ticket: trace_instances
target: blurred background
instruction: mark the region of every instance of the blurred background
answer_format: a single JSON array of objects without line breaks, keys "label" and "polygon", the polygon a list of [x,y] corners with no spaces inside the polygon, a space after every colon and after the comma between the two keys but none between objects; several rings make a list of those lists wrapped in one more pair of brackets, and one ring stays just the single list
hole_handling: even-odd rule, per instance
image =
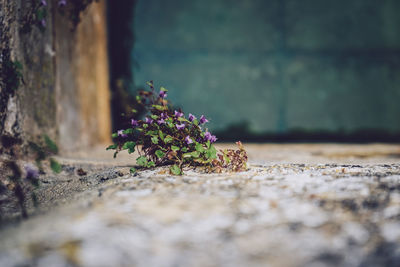
[{"label": "blurred background", "polygon": [[343,0],[331,1],[309,0],[298,1],[294,0],[171,0],[167,1],[145,0],[130,1],[108,1],[109,54],[111,78],[113,130],[121,128],[120,114],[124,111],[124,106],[139,88],[144,88],[146,81],[153,80],[157,87],[163,86],[169,89],[168,98],[187,113],[204,114],[210,118],[209,128],[223,141],[241,140],[248,141],[291,141],[400,142],[400,21],[400,0]]}]

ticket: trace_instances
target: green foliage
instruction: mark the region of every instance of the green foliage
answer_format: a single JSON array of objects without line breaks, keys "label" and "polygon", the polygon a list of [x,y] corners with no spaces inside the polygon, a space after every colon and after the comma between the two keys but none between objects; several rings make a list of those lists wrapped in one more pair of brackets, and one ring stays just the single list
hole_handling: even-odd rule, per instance
[{"label": "green foliage", "polygon": [[43,135],[35,142],[28,142],[28,146],[31,152],[35,157],[36,166],[28,163],[24,167],[25,172],[18,164],[16,159],[24,157],[21,154],[23,150],[18,146],[23,143],[20,138],[3,136],[1,142],[1,144],[4,148],[11,149],[12,155],[16,158],[12,160],[5,160],[3,163],[4,168],[2,170],[5,179],[0,178],[0,188],[4,188],[4,184],[8,185],[6,189],[12,191],[18,201],[21,211],[23,217],[26,218],[28,215],[25,205],[27,196],[31,197],[34,206],[38,206],[38,201],[37,196],[33,190],[40,186],[39,179],[40,174],[44,172],[42,162],[48,159],[50,167],[55,173],[60,173],[62,170],[62,165],[50,156],[58,153],[58,148],[55,142],[47,135]]},{"label": "green foliage", "polygon": [[[140,110],[145,110],[145,118],[141,120],[137,120],[137,118],[129,118],[130,127],[112,134],[114,144],[107,147],[107,150],[115,150],[114,157],[119,152],[123,150],[128,150],[128,153],[133,153],[137,149],[140,155],[136,160],[137,165],[143,168],[149,168],[164,165],[172,165],[170,168],[170,173],[176,175],[182,175],[184,166],[200,167],[199,166],[205,167],[211,171],[219,171],[223,168],[227,168],[228,161],[221,162],[213,143],[218,139],[203,127],[208,120],[203,116],[198,119],[190,113],[186,118],[182,110],[174,110],[166,99],[167,91],[164,87],[161,87],[159,92],[155,92],[153,83],[149,81],[150,91],[140,91],[136,98],[137,102],[135,106],[140,106]],[[242,161],[247,162],[247,156],[242,153]],[[229,158],[230,154],[228,155],[221,154],[222,158]],[[238,171],[246,168],[235,168]]]},{"label": "green foliage", "polygon": [[148,163],[148,159],[144,156],[141,156],[137,158],[136,161],[136,162],[139,166],[146,167]]},{"label": "green foliage", "polygon": [[182,174],[182,170],[176,165],[174,163],[174,165],[170,167],[170,170],[172,174],[176,175],[180,175]]},{"label": "green foliage", "polygon": [[60,163],[53,158],[50,158],[50,166],[53,172],[58,174],[59,173],[62,171],[62,167]]},{"label": "green foliage", "polygon": [[22,64],[18,61],[5,60],[3,64],[3,70],[2,76],[4,80],[6,88],[12,91],[16,91],[19,87],[22,81],[23,81],[22,70],[23,69]]},{"label": "green foliage", "polygon": [[165,153],[160,150],[157,150],[155,153],[158,158],[160,159],[164,157],[165,155]]},{"label": "green foliage", "polygon": [[125,142],[122,148],[124,150],[128,150],[129,155],[130,154],[135,152],[135,149],[136,143],[132,141],[128,141],[126,142]]},{"label": "green foliage", "polygon": [[58,152],[58,147],[54,141],[52,141],[48,135],[44,135],[43,137],[47,148],[49,151],[55,154],[59,153]]}]

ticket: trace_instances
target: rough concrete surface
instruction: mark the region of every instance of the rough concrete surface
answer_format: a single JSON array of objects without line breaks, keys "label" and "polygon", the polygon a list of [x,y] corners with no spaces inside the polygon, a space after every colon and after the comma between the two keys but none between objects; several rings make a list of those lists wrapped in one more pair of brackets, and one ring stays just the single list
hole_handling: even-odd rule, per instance
[{"label": "rough concrete surface", "polygon": [[[70,176],[68,183],[79,185],[66,196],[58,195],[64,192],[61,185],[60,193],[53,194],[52,202],[62,199],[69,203],[60,205],[45,212],[39,212],[28,220],[3,227],[0,232],[0,266],[400,266],[400,146],[394,145],[247,145],[250,156],[250,169],[242,173],[207,174],[197,170],[187,170],[184,176],[170,176],[164,168],[142,171],[135,175],[129,174],[129,161],[127,155],[114,162],[106,161],[108,153],[98,153],[90,160],[76,159],[83,155],[73,155],[58,159],[64,164],[62,173],[42,184],[43,204],[49,199],[49,188]],[[88,174],[82,176],[76,176],[77,167],[83,167]]]}]

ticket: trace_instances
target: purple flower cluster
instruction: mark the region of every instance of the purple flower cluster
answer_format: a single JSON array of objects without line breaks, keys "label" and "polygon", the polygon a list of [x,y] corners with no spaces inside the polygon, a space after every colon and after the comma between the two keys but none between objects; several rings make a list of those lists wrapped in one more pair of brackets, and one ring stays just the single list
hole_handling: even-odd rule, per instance
[{"label": "purple flower cluster", "polygon": [[168,97],[167,96],[167,95],[166,91],[162,90],[159,92],[159,97],[164,98]]},{"label": "purple flower cluster", "polygon": [[185,139],[186,144],[188,144],[188,145],[193,143],[193,140],[189,137],[191,136],[186,136]]},{"label": "purple flower cluster", "polygon": [[58,5],[59,6],[65,6],[67,4],[67,0],[59,0]]},{"label": "purple flower cluster", "polygon": [[181,124],[176,124],[176,128],[179,130],[183,130],[185,128],[185,124],[183,123]]},{"label": "purple flower cluster", "polygon": [[134,127],[139,126],[139,124],[137,120],[133,119],[131,119],[131,125]]},{"label": "purple flower cluster", "polygon": [[117,136],[124,138],[128,137],[128,135],[123,133],[125,131],[123,130],[118,130],[117,134],[119,135]]},{"label": "purple flower cluster", "polygon": [[26,179],[31,180],[35,180],[39,178],[39,172],[37,168],[30,164],[28,164],[24,166],[26,173]]},{"label": "purple flower cluster", "polygon": [[153,123],[153,119],[151,119],[147,117],[145,119],[145,123],[150,124],[152,124]]},{"label": "purple flower cluster", "polygon": [[[42,18],[39,22],[42,27],[45,28],[46,26],[46,19],[44,18]],[[41,0],[40,3],[42,6],[46,7],[48,5],[46,0]]]},{"label": "purple flower cluster", "polygon": [[201,115],[199,123],[202,124],[209,122],[205,117],[204,115]]},{"label": "purple flower cluster", "polygon": [[181,112],[175,110],[174,113],[175,117],[177,117],[178,118],[183,116],[184,114]]},{"label": "purple flower cluster", "polygon": [[193,114],[189,113],[188,120],[191,122],[193,122],[196,118]]},{"label": "purple flower cluster", "polygon": [[211,134],[211,133],[207,131],[205,134],[205,137],[204,137],[206,141],[210,141],[212,143],[216,142],[217,140],[216,136]]}]

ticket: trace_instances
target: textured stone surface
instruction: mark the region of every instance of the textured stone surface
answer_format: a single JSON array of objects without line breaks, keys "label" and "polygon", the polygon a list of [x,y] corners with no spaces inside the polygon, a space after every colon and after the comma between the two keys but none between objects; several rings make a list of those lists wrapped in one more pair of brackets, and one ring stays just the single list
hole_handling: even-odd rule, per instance
[{"label": "textured stone surface", "polygon": [[60,159],[64,164],[62,177],[70,177],[72,185],[76,177],[74,168],[82,167],[89,172],[79,180],[91,189],[75,195],[75,200],[42,215],[38,215],[13,227],[9,226],[0,230],[0,266],[25,265],[44,266],[267,266],[396,266],[400,264],[400,146],[375,145],[369,146],[305,145],[248,145],[252,165],[247,172],[230,174],[205,174],[198,171],[187,170],[185,176],[169,176],[164,168],[142,171],[135,175],[130,175],[125,156],[115,163],[106,162],[99,157],[89,160]]}]

